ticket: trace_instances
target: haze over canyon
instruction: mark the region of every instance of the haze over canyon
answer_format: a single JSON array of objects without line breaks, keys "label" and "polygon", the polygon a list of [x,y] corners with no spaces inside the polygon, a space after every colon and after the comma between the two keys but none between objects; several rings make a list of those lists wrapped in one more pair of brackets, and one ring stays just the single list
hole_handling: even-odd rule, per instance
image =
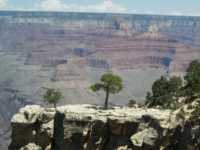
[{"label": "haze over canyon", "polygon": [[0,99],[1,103],[0,108],[0,142],[7,140],[9,122],[12,115],[21,107],[27,104],[43,104],[42,97],[45,87],[55,87],[61,89],[64,95],[64,100],[61,104],[73,104],[78,103],[103,104],[104,94],[100,93],[96,94],[90,91],[89,86],[98,80],[102,74],[108,71],[112,71],[120,75],[124,81],[124,90],[118,95],[111,97],[111,103],[119,105],[126,104],[130,99],[143,100],[146,93],[150,88],[153,81],[162,75],[170,75],[183,74],[190,61],[200,58],[200,17],[163,16],[149,15],[116,14],[86,13],[39,12],[18,12],[0,11]]}]

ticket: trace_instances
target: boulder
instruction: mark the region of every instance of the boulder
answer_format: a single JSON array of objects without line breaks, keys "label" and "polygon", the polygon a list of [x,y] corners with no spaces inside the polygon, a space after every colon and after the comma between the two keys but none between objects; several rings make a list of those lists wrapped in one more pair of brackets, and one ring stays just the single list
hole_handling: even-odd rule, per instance
[{"label": "boulder", "polygon": [[158,141],[159,137],[158,139],[159,135],[157,131],[153,128],[147,128],[149,129],[144,129],[144,130],[133,135],[131,137],[132,144],[137,147],[144,147],[142,146],[146,145],[150,147],[155,147],[156,141],[157,139]]}]

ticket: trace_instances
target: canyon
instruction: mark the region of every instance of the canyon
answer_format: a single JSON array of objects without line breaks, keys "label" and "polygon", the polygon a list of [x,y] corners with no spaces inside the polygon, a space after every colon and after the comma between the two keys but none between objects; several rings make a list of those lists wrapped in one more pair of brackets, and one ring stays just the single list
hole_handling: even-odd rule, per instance
[{"label": "canyon", "polygon": [[92,93],[88,87],[98,80],[103,73],[110,71],[120,75],[124,81],[124,88],[122,92],[111,97],[110,105],[126,105],[131,98],[137,101],[143,101],[147,91],[149,91],[153,81],[162,75],[168,76],[173,75],[183,75],[190,61],[196,59],[200,59],[200,17],[180,16],[139,15],[127,14],[76,13],[52,12],[30,12],[0,11],[0,18],[0,103],[0,144],[0,149],[4,149],[6,141],[8,141],[10,133],[10,121],[11,117],[20,108],[29,104],[37,104],[44,105],[43,100],[43,96],[46,87],[58,88],[62,91],[64,98],[60,104],[103,104],[104,93]]}]

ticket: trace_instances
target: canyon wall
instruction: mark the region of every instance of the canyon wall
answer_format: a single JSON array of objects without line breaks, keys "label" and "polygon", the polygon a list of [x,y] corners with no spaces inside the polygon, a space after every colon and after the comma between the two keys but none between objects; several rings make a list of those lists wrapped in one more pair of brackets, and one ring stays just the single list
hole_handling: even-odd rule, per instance
[{"label": "canyon wall", "polygon": [[8,139],[9,131],[9,121],[12,115],[21,107],[27,104],[43,104],[42,96],[45,91],[43,87],[52,87],[61,89],[64,95],[64,99],[60,104],[86,103],[103,104],[104,93],[92,93],[88,87],[100,78],[101,74],[107,71],[112,71],[122,76],[124,83],[124,89],[120,94],[111,97],[111,104],[116,105],[126,104],[130,99],[143,100],[146,92],[150,89],[152,82],[161,75],[183,74],[185,70],[191,60],[200,58],[200,17],[162,16],[118,14],[69,13],[53,12],[18,12],[0,11],[0,75],[0,137],[0,142]]},{"label": "canyon wall", "polygon": [[[97,96],[91,93],[87,88],[99,78],[101,74],[107,71],[112,71],[121,75],[125,82],[125,90],[119,95],[115,97],[113,103],[124,104],[130,99],[136,97],[136,99],[143,99],[146,91],[150,88],[152,82],[162,74],[166,75],[183,73],[191,60],[200,58],[200,17],[155,16],[141,15],[117,14],[101,14],[79,13],[22,12],[0,12],[0,60],[2,64],[0,71],[2,75],[0,79],[0,84],[5,91],[16,91],[25,97],[31,102],[40,100],[37,95],[43,93],[42,87],[56,87],[60,88],[64,91],[67,103],[102,103],[98,100],[103,98],[103,95]],[[79,97],[89,97],[90,101],[79,101]],[[122,97],[125,101],[121,101]]]}]

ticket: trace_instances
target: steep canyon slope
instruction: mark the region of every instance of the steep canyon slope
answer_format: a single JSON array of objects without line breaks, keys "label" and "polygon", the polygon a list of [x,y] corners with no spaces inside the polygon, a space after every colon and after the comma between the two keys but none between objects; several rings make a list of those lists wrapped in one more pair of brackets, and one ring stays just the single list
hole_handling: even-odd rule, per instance
[{"label": "steep canyon slope", "polygon": [[64,93],[65,99],[62,103],[88,103],[97,104],[101,103],[104,95],[100,93],[97,95],[91,92],[88,87],[94,82],[106,71],[112,71],[122,76],[125,83],[125,89],[118,95],[112,97],[111,102],[115,104],[126,104],[129,99],[144,99],[145,92],[149,89],[153,81],[161,75],[179,74],[184,72],[189,62],[194,59],[200,58],[200,17],[162,16],[118,14],[103,14],[81,13],[43,12],[16,12],[0,11],[0,18],[0,103],[0,136],[7,139],[9,120],[12,115],[18,108],[27,104],[42,103],[42,96],[44,92],[44,87],[56,87],[61,89]]}]

